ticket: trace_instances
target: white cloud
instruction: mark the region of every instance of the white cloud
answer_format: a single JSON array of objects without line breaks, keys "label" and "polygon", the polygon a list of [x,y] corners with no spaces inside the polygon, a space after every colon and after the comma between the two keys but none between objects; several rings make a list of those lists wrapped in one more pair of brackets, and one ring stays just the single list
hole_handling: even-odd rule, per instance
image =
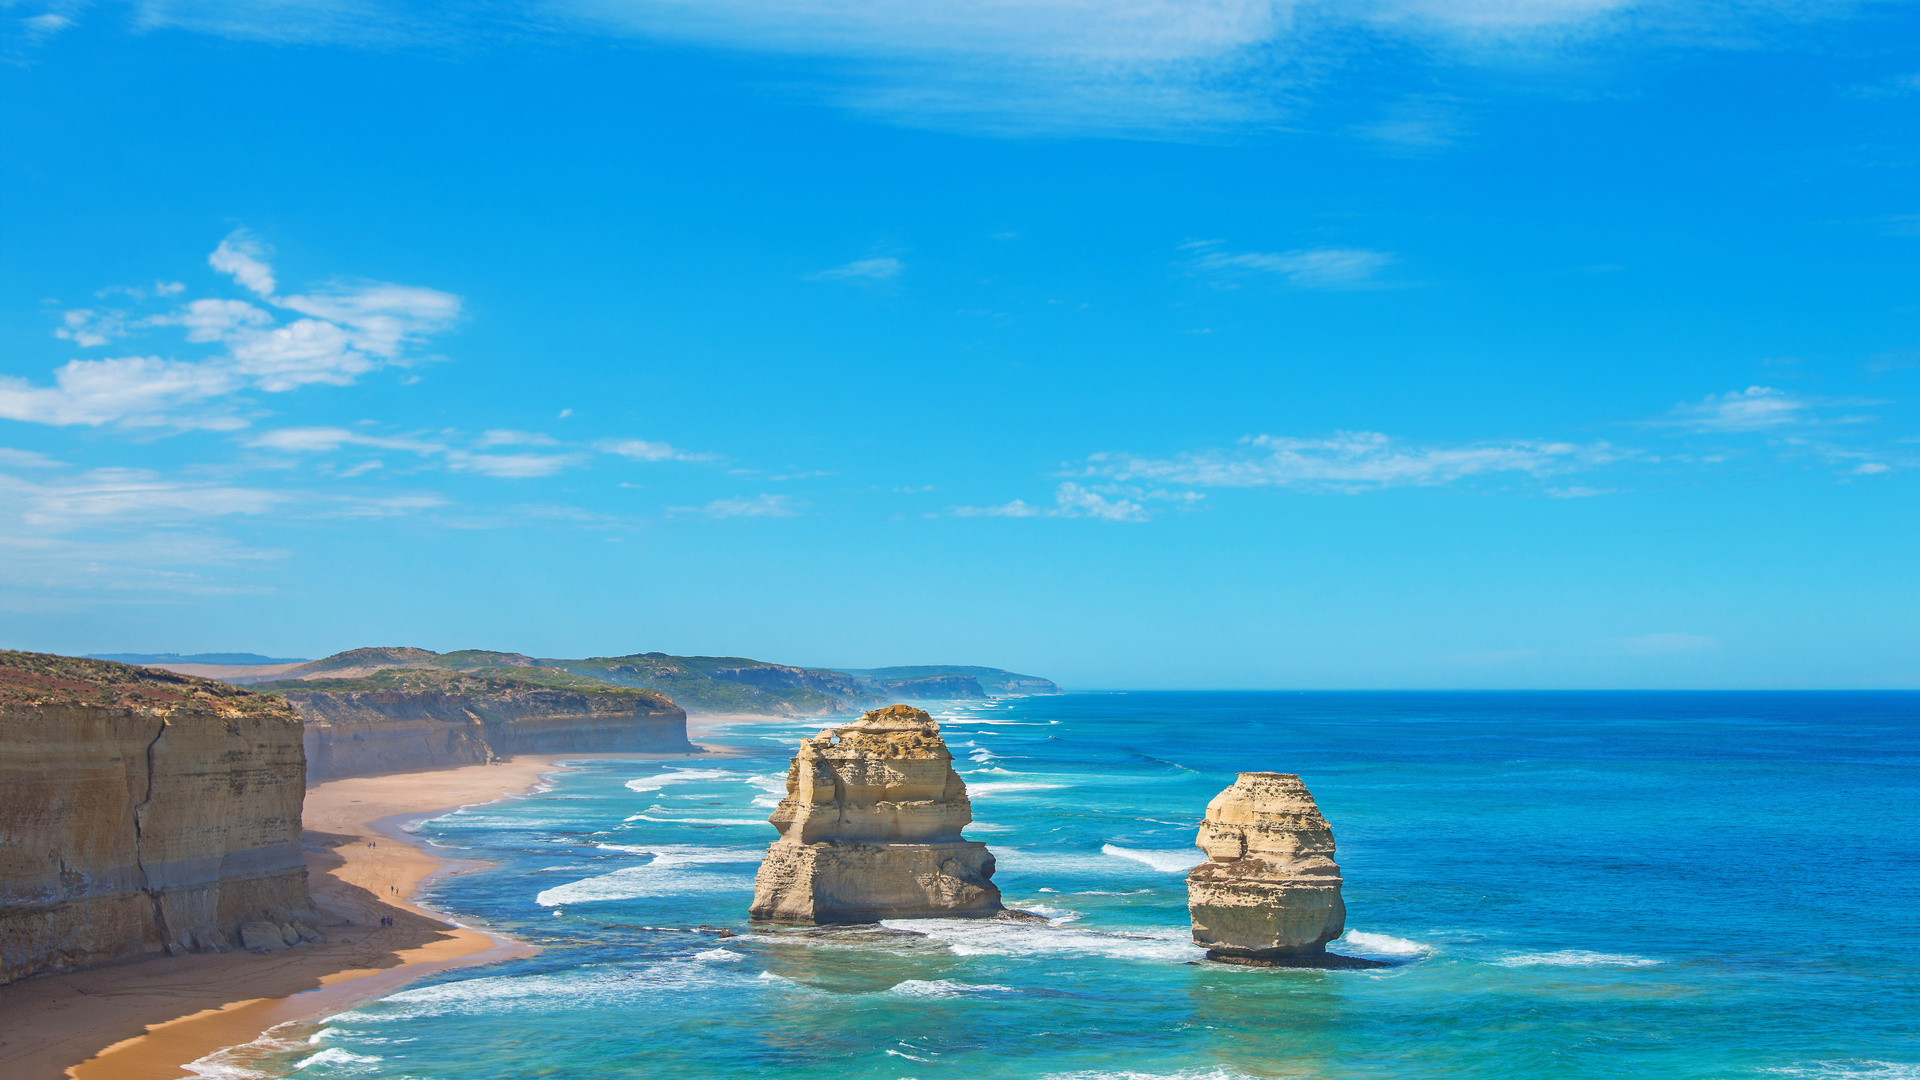
[{"label": "white cloud", "polygon": [[[66,312],[55,335],[89,348],[140,329],[163,326],[183,327],[188,343],[222,345],[226,353],[194,362],[137,355],[103,360],[74,360],[55,371],[53,386],[35,386],[20,378],[0,377],[0,417],[36,423],[228,429],[246,426],[229,397],[249,389],[275,393],[315,384],[347,385],[377,367],[406,364],[408,348],[428,335],[447,329],[460,313],[459,298],[435,290],[379,283],[334,286],[308,295],[277,297],[265,247],[242,230],[222,240],[208,261],[272,307],[309,316],[281,324],[274,312],[249,301],[212,298],[193,300],[172,311],[130,321],[121,311],[99,313],[87,308]],[[158,297],[179,291],[163,282],[153,290]],[[145,290],[120,290],[141,298]]]},{"label": "white cloud", "polygon": [[1487,442],[1447,446],[1413,446],[1376,432],[1341,432],[1327,438],[1307,439],[1263,435],[1244,438],[1236,449],[1190,451],[1162,458],[1125,454],[1092,454],[1079,474],[1121,480],[1140,480],[1196,487],[1239,487],[1272,486],[1352,492],[1404,486],[1434,486],[1481,474],[1516,473],[1539,477],[1616,460],[1631,454],[1602,443],[1586,445],[1540,441]]},{"label": "white cloud", "polygon": [[0,418],[60,426],[115,423],[135,427],[164,425],[179,428],[232,429],[246,423],[229,415],[192,410],[196,405],[239,389],[244,384],[227,366],[166,360],[153,356],[133,356],[100,360],[73,360],[55,370],[52,387],[37,387],[20,378],[0,376]]},{"label": "white cloud", "polygon": [[1154,514],[1147,500],[1168,500],[1190,506],[1204,497],[1198,494],[1151,491],[1109,485],[1090,488],[1068,481],[1060,484],[1054,492],[1054,506],[1036,506],[1017,499],[1008,503],[987,507],[954,507],[951,512],[959,517],[1090,518],[1099,520],[1136,522],[1149,520]]},{"label": "white cloud", "polygon": [[664,461],[693,461],[710,460],[712,455],[681,450],[663,442],[628,438],[624,439],[603,439],[594,444],[595,449],[603,453],[626,457],[633,460],[645,462]]},{"label": "white cloud", "polygon": [[27,17],[21,20],[29,33],[38,36],[45,36],[57,33],[74,25],[74,20],[64,15],[53,12],[49,12]]},{"label": "white cloud", "polygon": [[[454,446],[450,441],[409,435],[386,436],[361,432],[341,427],[319,426],[280,429],[260,434],[245,443],[250,447],[288,453],[329,453],[350,447],[405,451],[442,460],[448,470],[508,479],[536,478],[553,475],[586,460],[582,453],[495,453],[483,452],[499,446],[557,445],[556,441],[542,434],[495,429],[474,440],[471,449]],[[382,466],[377,463],[365,463],[354,472]]]},{"label": "white cloud", "polygon": [[[1195,269],[1210,274],[1228,274],[1254,272],[1278,275],[1294,285],[1304,287],[1332,287],[1356,285],[1369,280],[1395,260],[1390,254],[1366,249],[1329,247],[1270,253],[1255,252],[1237,253],[1211,251],[1192,259],[1190,265]],[[1184,245],[1190,248],[1207,246],[1203,243]]]},{"label": "white cloud", "polygon": [[71,479],[38,483],[0,474],[0,503],[29,526],[61,528],[81,524],[108,523],[112,524],[198,521],[215,516],[264,514],[290,499],[286,494],[261,489],[221,484],[177,481],[147,470],[119,468],[96,469]]},{"label": "white cloud", "polygon": [[0,448],[0,467],[17,468],[48,468],[63,467],[65,463],[56,460],[38,452],[6,448]]},{"label": "white cloud", "polygon": [[1755,385],[1741,391],[1733,391],[1720,395],[1709,394],[1701,402],[1677,405],[1665,423],[1701,432],[1729,432],[1756,431],[1793,424],[1808,416],[1812,402],[1774,388]]},{"label": "white cloud", "polygon": [[231,276],[242,286],[263,297],[270,297],[276,289],[276,282],[270,268],[263,260],[267,253],[263,244],[245,230],[237,230],[220,242],[215,251],[208,256],[208,263],[217,272]]},{"label": "white cloud", "polygon": [[484,432],[474,445],[479,449],[487,449],[499,446],[556,446],[558,441],[542,433],[521,431],[506,429],[492,429]]},{"label": "white cloud", "polygon": [[670,507],[671,511],[678,513],[697,513],[716,518],[743,517],[793,517],[799,514],[799,507],[790,496],[764,493],[753,497],[737,497],[717,499],[698,507]]},{"label": "white cloud", "polygon": [[292,453],[325,453],[349,446],[408,451],[425,456],[442,454],[448,450],[447,444],[413,436],[379,436],[333,426],[314,426],[278,429],[260,434],[246,441],[246,446]]},{"label": "white cloud", "polygon": [[55,337],[72,341],[83,348],[103,345],[127,333],[122,310],[100,312],[92,309],[74,309],[63,312],[63,326],[55,330]]},{"label": "white cloud", "polygon": [[868,279],[883,280],[895,277],[904,270],[905,264],[895,257],[878,257],[854,261],[841,266],[805,275],[808,280]]},{"label": "white cloud", "polygon": [[[1018,133],[1094,129],[1145,131],[1272,122],[1328,86],[1328,72],[1343,68],[1378,71],[1377,50],[1438,65],[1575,51],[1597,42],[1750,47],[1765,34],[1789,43],[1798,22],[1851,15],[1850,5],[1812,5],[1789,0],[1744,0],[1705,6],[1668,0],[1364,0],[1341,4],[1290,0],[660,0],[538,0],[530,8],[477,5],[427,6],[384,0],[137,0],[141,28],[164,26],[279,41],[336,40],[378,46],[476,36],[518,40],[530,32],[613,36],[825,59],[814,78],[838,104],[902,121]],[[1406,138],[1405,126],[1375,135]],[[1413,137],[1432,138],[1428,124]]]},{"label": "white cloud", "polygon": [[532,478],[553,475],[581,461],[581,454],[495,454],[475,453],[459,450],[448,450],[447,455],[448,468],[455,471],[472,472],[493,477],[513,479]]}]

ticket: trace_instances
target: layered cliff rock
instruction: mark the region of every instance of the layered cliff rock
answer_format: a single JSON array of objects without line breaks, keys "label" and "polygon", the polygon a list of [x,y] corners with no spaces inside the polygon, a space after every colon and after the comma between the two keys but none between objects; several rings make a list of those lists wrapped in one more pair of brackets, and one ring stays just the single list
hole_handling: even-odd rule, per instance
[{"label": "layered cliff rock", "polygon": [[241,928],[261,923],[299,939],[317,939],[299,839],[304,790],[300,719],[282,702],[219,683],[118,664],[18,652],[0,652],[0,982],[144,954],[227,949],[242,945]]},{"label": "layered cliff rock", "polygon": [[816,924],[869,922],[884,918],[992,915],[1002,909],[999,891],[991,882],[995,860],[984,844],[963,839],[960,832],[971,820],[970,801],[937,725],[926,712],[900,704],[866,713],[860,721],[803,740],[789,767],[787,794],[769,818],[781,835],[769,848],[757,878],[751,918],[778,922]]},{"label": "layered cliff rock", "polygon": [[305,722],[307,773],[312,780],[488,762],[520,753],[697,753],[686,737],[686,713],[658,692],[611,687],[546,669],[528,667],[521,677],[407,669],[379,671],[365,678],[269,684],[261,688],[279,691]]},{"label": "layered cliff rock", "polygon": [[1196,840],[1209,859],[1189,873],[1188,882],[1193,941],[1207,948],[1209,959],[1272,961],[1311,959],[1325,955],[1325,945],[1344,931],[1345,910],[1332,830],[1298,775],[1248,771],[1210,802]]}]

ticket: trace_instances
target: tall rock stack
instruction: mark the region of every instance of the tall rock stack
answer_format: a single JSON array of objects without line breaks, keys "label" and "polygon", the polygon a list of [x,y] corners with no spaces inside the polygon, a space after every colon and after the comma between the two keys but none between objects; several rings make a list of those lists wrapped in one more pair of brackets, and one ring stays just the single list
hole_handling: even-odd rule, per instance
[{"label": "tall rock stack", "polygon": [[991,882],[995,859],[982,843],[961,838],[961,829],[971,822],[970,801],[937,725],[923,710],[896,705],[866,713],[860,721],[803,740],[787,774],[787,795],[768,819],[780,832],[761,865],[750,915],[753,919],[787,923],[834,924],[869,922],[885,918],[983,916],[1002,911],[999,890]]},{"label": "tall rock stack", "polygon": [[1325,945],[1343,932],[1345,916],[1340,869],[1332,858],[1336,845],[1329,825],[1298,775],[1247,771],[1209,803],[1196,842],[1210,858],[1188,874],[1193,940],[1208,949],[1208,959],[1248,963],[1310,962],[1326,956]]}]

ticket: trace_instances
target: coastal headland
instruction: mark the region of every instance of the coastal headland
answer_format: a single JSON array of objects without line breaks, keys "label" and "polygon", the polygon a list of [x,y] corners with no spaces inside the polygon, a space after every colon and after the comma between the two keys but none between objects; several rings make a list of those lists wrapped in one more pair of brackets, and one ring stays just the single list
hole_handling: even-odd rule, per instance
[{"label": "coastal headland", "polygon": [[410,899],[422,883],[450,868],[400,831],[404,821],[526,792],[557,767],[552,757],[519,757],[505,763],[341,779],[316,784],[305,794],[303,840],[309,885],[327,942],[257,956],[243,951],[154,958],[0,985],[0,1072],[20,1080],[67,1077],[83,1080],[138,1080],[192,1076],[180,1066],[226,1047],[244,1045],[276,1025],[323,1015],[448,968],[531,955],[531,946],[454,925]]}]

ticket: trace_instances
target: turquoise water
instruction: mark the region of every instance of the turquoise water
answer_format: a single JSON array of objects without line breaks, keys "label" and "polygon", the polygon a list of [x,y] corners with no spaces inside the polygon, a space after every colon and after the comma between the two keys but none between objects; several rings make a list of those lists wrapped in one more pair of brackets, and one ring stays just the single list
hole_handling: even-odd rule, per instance
[{"label": "turquoise water", "polygon": [[[440,882],[431,903],[545,946],[537,958],[452,973],[343,1014],[252,1067],[270,1076],[479,1079],[496,1077],[863,1078],[1298,1077],[1920,1077],[1920,694],[1389,694],[1135,693],[1077,695],[935,709],[975,801],[971,836],[993,846],[1007,903],[1048,916],[1046,924],[913,919],[860,930],[754,933],[743,916],[792,743],[823,721],[731,728],[746,757],[589,762],[532,796],[449,814],[420,826],[423,838],[494,867]],[[1187,937],[1184,884],[1196,818],[1238,769],[1299,772],[1334,826],[1345,876],[1350,930],[1335,950],[1400,962],[1370,971],[1253,970],[1200,963]]]}]

